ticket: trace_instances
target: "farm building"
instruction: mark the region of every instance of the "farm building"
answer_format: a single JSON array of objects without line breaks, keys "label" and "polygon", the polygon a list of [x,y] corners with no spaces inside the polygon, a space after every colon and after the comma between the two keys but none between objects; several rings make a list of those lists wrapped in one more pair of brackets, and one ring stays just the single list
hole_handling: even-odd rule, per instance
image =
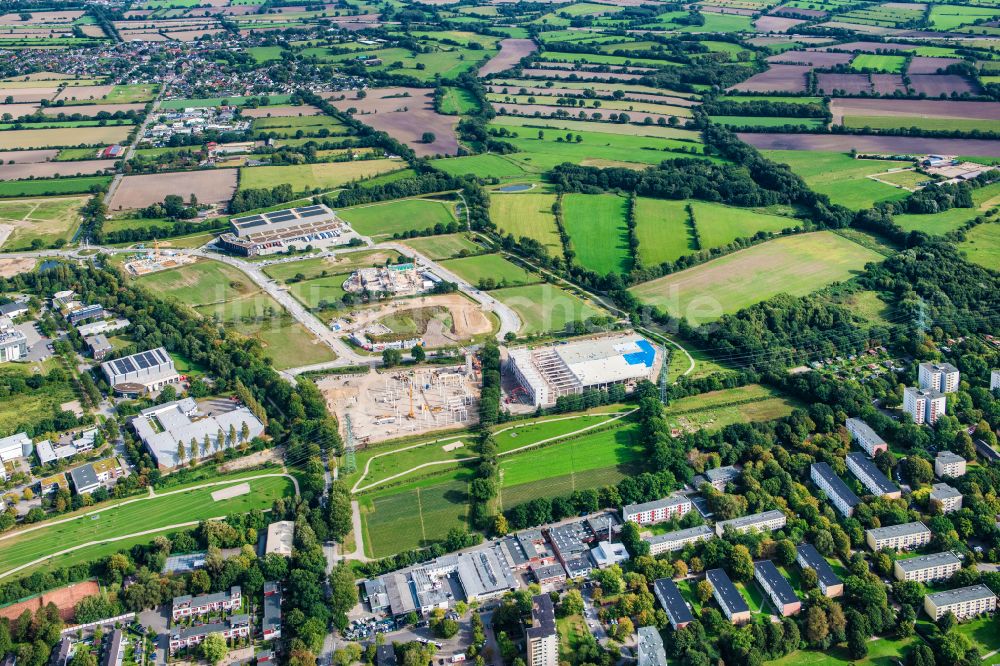
[{"label": "farm building", "polygon": [[101,367],[109,383],[117,393],[140,393],[157,391],[169,384],[174,384],[181,380],[172,360],[165,348],[161,347],[102,363]]},{"label": "farm building", "polygon": [[[246,407],[240,407],[227,412],[210,416],[199,415],[197,403],[190,397],[141,410],[140,415],[130,421],[133,429],[148,450],[160,469],[173,469],[185,460],[200,460],[221,450],[255,438],[263,432],[264,427],[260,420]],[[178,450],[180,444],[184,444],[184,456],[180,459]]]},{"label": "farm building", "polygon": [[535,349],[523,348],[509,350],[506,370],[515,378],[535,406],[551,406],[559,396],[580,394],[589,389],[603,389],[616,384],[630,384],[652,377],[657,355],[653,345],[640,336],[630,334],[587,340]]},{"label": "farm building", "polygon": [[323,246],[342,244],[347,242],[346,232],[351,230],[332,210],[323,205],[313,205],[235,218],[231,220],[232,232],[221,235],[217,242],[223,250],[245,256],[254,256],[279,252],[288,248],[308,245]]}]

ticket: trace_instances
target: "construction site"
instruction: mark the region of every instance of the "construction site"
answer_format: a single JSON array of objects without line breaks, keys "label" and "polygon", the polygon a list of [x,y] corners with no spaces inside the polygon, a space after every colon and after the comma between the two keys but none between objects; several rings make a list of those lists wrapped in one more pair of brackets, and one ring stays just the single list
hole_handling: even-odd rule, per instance
[{"label": "construction site", "polygon": [[431,289],[438,278],[425,271],[421,272],[414,263],[405,263],[371,268],[364,268],[353,272],[343,284],[344,291],[351,293],[369,292],[374,293],[385,293],[395,295],[407,295],[414,294]]},{"label": "construction site", "polygon": [[451,428],[462,428],[472,426],[478,420],[479,376],[478,359],[469,354],[464,365],[406,370],[381,370],[362,375],[326,377],[317,383],[325,398],[329,409],[337,415],[349,448],[400,437]]},{"label": "construction site", "polygon": [[196,257],[161,249],[158,242],[154,240],[153,247],[149,252],[140,255],[125,264],[125,268],[131,275],[140,276],[177,267],[194,262]]}]

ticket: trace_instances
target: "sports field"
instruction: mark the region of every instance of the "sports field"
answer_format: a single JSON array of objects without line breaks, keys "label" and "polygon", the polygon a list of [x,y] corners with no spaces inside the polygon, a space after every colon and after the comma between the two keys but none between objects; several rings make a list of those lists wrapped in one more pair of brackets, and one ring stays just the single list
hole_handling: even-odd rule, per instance
[{"label": "sports field", "polygon": [[710,249],[727,245],[736,239],[752,237],[758,232],[762,231],[776,233],[786,228],[801,226],[801,222],[793,218],[757,212],[753,210],[732,207],[714,203],[692,201],[691,204],[702,249]]},{"label": "sports field", "polygon": [[576,254],[575,261],[580,265],[601,275],[612,273],[623,274],[630,270],[632,262],[629,247],[626,221],[628,201],[625,197],[612,194],[589,195],[585,194],[565,194],[562,200],[562,214],[564,226],[571,240],[571,246]]},{"label": "sports field", "polygon": [[405,163],[399,160],[389,159],[376,159],[334,163],[323,163],[281,166],[245,167],[240,169],[240,189],[250,189],[271,188],[283,184],[290,184],[294,192],[302,192],[307,190],[336,188],[350,182],[405,168]]},{"label": "sports field", "polygon": [[383,492],[360,496],[366,554],[371,557],[383,557],[426,545],[444,538],[449,530],[456,527],[467,529],[468,494],[468,482],[471,476],[470,472],[463,470],[459,473],[443,477],[438,477],[430,483],[418,484],[403,489],[393,488]]},{"label": "sports field", "polygon": [[365,236],[380,237],[389,237],[393,234],[430,229],[456,221],[453,204],[440,201],[421,199],[406,199],[384,203],[359,206],[338,211],[338,215],[351,224],[355,231]]},{"label": "sports field", "polygon": [[86,198],[73,197],[67,198],[10,200],[0,201],[0,229],[10,228],[10,234],[2,245],[4,249],[30,249],[32,242],[36,240],[47,246],[59,239],[70,240],[76,227],[80,222],[79,210],[86,202]]},{"label": "sports field", "polygon": [[537,284],[496,290],[490,294],[516,311],[522,321],[521,335],[533,335],[547,332],[563,330],[567,323],[584,320],[606,314],[578,297],[550,284]]},{"label": "sports field", "polygon": [[[53,553],[96,540],[122,536],[175,524],[261,509],[269,508],[275,499],[293,495],[293,483],[287,478],[276,477],[245,481],[251,485],[251,493],[215,502],[211,496],[220,486],[186,491],[150,499],[143,498],[123,506],[101,510],[93,515],[13,536],[0,541],[0,573]],[[69,556],[74,561],[85,561],[88,557],[88,549],[82,549]],[[65,558],[57,563],[63,566],[70,564]],[[157,535],[149,534],[144,540],[150,541]]]},{"label": "sports field", "polygon": [[500,501],[505,509],[538,497],[551,497],[567,495],[576,490],[612,485],[636,470],[634,464],[643,458],[645,451],[639,440],[638,424],[620,419],[617,426],[561,441],[509,457],[500,459],[501,492]]},{"label": "sports field", "polygon": [[698,249],[692,230],[688,222],[687,201],[682,201],[637,197],[635,205],[636,232],[639,243],[639,258],[642,264],[651,265],[674,261],[683,256],[695,253]]},{"label": "sports field", "polygon": [[823,231],[778,238],[725,256],[701,265],[633,287],[630,291],[642,302],[661,308],[674,317],[685,317],[692,326],[710,321],[781,293],[802,296],[837,281],[843,281],[859,273],[867,262],[881,260],[883,256],[829,231]]},{"label": "sports field", "polygon": [[562,249],[555,218],[552,211],[557,195],[530,191],[521,193],[492,193],[490,197],[490,217],[502,235],[512,234],[516,240],[525,237],[534,239],[543,245],[550,256],[561,256]]},{"label": "sports field", "polygon": [[447,235],[409,239],[404,242],[416,251],[434,260],[446,259],[458,256],[462,253],[473,254],[482,251],[483,247],[476,243],[467,235],[463,233],[456,233]]},{"label": "sports field", "polygon": [[483,280],[492,279],[498,287],[511,287],[536,282],[540,279],[498,254],[487,254],[442,261],[440,264],[474,286],[479,285]]},{"label": "sports field", "polygon": [[763,150],[763,154],[773,161],[789,165],[795,173],[802,177],[811,188],[820,193],[828,195],[832,202],[854,209],[868,208],[879,202],[900,199],[909,194],[904,190],[871,180],[866,176],[884,172],[891,168],[912,166],[910,162],[882,160],[858,160],[845,153],[810,151],[781,151]]}]

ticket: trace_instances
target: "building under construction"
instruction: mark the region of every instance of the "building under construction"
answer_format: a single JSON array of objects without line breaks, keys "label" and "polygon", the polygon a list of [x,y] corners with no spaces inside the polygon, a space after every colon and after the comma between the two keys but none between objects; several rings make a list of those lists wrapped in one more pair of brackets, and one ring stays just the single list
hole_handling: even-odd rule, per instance
[{"label": "building under construction", "polygon": [[635,334],[610,336],[536,348],[510,349],[505,368],[515,379],[534,406],[552,406],[560,396],[582,393],[589,389],[605,389],[614,384],[626,384],[627,388],[643,379],[654,380],[658,353],[649,341]]}]

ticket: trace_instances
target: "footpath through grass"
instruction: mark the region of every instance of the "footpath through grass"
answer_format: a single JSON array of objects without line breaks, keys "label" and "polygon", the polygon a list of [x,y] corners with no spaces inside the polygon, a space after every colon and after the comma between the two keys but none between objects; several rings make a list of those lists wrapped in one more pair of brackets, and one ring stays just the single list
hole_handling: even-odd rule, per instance
[{"label": "footpath through grass", "polygon": [[[215,486],[137,501],[122,506],[105,509],[91,516],[86,515],[65,523],[51,525],[30,532],[16,533],[0,541],[0,574],[48,555],[93,541],[123,536],[176,524],[267,508],[279,497],[291,496],[294,492],[291,480],[280,476],[247,481],[251,492],[230,499],[214,501],[211,494],[227,486]],[[89,558],[88,547],[72,553],[72,559],[83,561]],[[150,541],[157,535],[149,534],[143,541]]]}]

